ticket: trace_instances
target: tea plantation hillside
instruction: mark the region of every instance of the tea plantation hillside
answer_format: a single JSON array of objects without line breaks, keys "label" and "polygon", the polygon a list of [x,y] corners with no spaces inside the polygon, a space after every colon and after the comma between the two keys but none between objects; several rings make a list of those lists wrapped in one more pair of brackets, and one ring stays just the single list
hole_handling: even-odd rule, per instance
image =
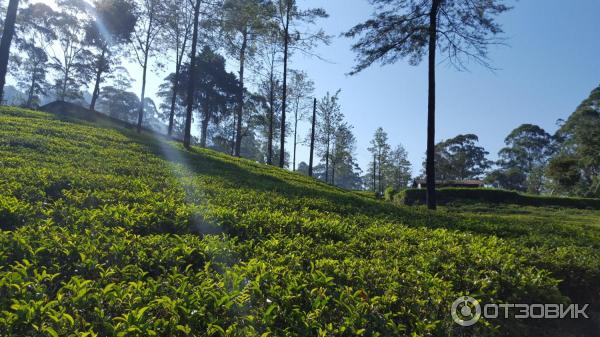
[{"label": "tea plantation hillside", "polygon": [[555,322],[546,320],[484,319],[467,329],[452,322],[450,306],[457,297],[469,294],[484,303],[590,303],[596,312],[600,303],[600,211],[551,208],[442,209],[438,213],[386,203],[319,183],[303,176],[202,149],[185,150],[179,144],[104,123],[99,125],[44,113],[12,108],[0,108],[0,336],[453,336],[597,336],[597,320]]}]

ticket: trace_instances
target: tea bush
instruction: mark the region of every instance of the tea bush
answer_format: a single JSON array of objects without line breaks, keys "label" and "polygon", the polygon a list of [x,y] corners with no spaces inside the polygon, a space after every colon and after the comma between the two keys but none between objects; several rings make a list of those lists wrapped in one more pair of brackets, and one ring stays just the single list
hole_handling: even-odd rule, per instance
[{"label": "tea bush", "polygon": [[571,333],[592,335],[594,327],[588,322],[577,322],[576,327],[560,322],[525,321],[512,319],[482,321],[467,329],[453,323],[449,307],[457,297],[469,294],[486,303],[600,303],[600,212],[556,209],[442,209],[436,214],[421,208],[402,207],[353,192],[341,190],[297,174],[202,149],[184,150],[179,144],[148,134],[140,135],[106,121],[100,125],[61,116],[13,108],[0,108],[0,336],[469,336],[566,336]]},{"label": "tea bush", "polygon": [[[481,188],[442,188],[437,191],[436,196],[439,204],[443,205],[453,203],[462,203],[469,202],[473,203],[504,204],[510,204],[527,206],[550,207],[561,207],[600,210],[600,199],[586,198],[573,198],[530,195],[505,190]],[[405,205],[425,204],[426,200],[426,191],[423,189],[408,189],[400,192],[396,197],[392,198]]]}]

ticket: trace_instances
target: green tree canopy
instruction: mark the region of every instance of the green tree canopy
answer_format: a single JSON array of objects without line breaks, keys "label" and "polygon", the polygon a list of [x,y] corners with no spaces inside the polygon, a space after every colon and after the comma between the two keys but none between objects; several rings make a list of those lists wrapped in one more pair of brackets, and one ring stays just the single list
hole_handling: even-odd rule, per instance
[{"label": "green tree canopy", "polygon": [[463,180],[480,178],[491,166],[491,162],[486,158],[489,153],[482,147],[477,145],[479,140],[477,136],[473,134],[468,134],[464,135],[459,135],[455,137],[436,144],[435,158],[436,168],[436,180]]},{"label": "green tree canopy", "polygon": [[552,159],[549,173],[557,189],[565,193],[575,195],[600,196],[600,85],[591,92],[591,93],[577,108],[563,124],[556,134],[560,147],[558,156]]},{"label": "green tree canopy", "polygon": [[554,137],[548,133],[542,128],[536,125],[530,124],[523,124],[513,130],[505,139],[505,147],[499,151],[498,169],[488,176],[487,180],[494,185],[502,188],[538,194],[542,192],[544,185],[544,171],[549,160],[556,150],[555,141]]}]

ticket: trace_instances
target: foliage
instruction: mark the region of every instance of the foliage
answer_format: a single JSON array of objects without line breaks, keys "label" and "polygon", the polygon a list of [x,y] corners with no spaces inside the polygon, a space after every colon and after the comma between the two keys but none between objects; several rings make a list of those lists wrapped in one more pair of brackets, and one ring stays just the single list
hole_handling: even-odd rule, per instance
[{"label": "foliage", "polygon": [[387,201],[393,201],[395,196],[397,193],[397,192],[394,188],[390,186],[391,187],[387,187],[384,192],[384,199]]},{"label": "foliage", "polygon": [[359,38],[352,48],[358,55],[358,63],[353,70],[353,74],[359,72],[375,63],[390,64],[405,58],[413,65],[417,65],[427,53],[429,38],[430,12],[436,7],[437,24],[436,41],[437,49],[444,53],[448,62],[460,69],[465,69],[470,60],[489,66],[487,57],[488,47],[501,41],[496,36],[502,33],[501,26],[494,20],[496,16],[511,9],[500,0],[452,1],[429,0],[425,1],[403,0],[372,0],[376,10],[371,18],[355,26],[343,35],[350,38]]},{"label": "foliage", "polygon": [[339,95],[342,90],[337,90],[333,95],[329,92],[317,102],[317,114],[318,120],[317,125],[316,148],[316,153],[321,156],[321,160],[324,165],[324,179],[326,183],[330,183],[331,171],[331,160],[333,155],[334,145],[336,134],[342,123],[344,116],[341,110],[341,106],[339,102]]},{"label": "foliage", "polygon": [[469,294],[486,303],[600,303],[600,226],[598,212],[567,213],[561,209],[546,209],[542,221],[538,215],[493,214],[471,211],[433,213],[419,208],[401,207],[327,185],[302,175],[199,148],[184,150],[182,145],[117,127],[106,121],[101,126],[39,112],[12,108],[0,108],[0,261],[0,335],[5,336],[324,336],[455,336],[462,335],[483,336],[562,336],[588,328],[589,321],[577,322],[575,331],[563,323],[514,320],[482,321],[467,332],[452,321],[448,308],[457,297]]},{"label": "foliage", "polygon": [[[491,166],[491,162],[486,157],[489,153],[482,147],[476,144],[479,140],[477,136],[473,134],[467,134],[465,135],[459,135],[453,138],[445,140],[437,144],[435,148],[436,180],[462,180],[475,179],[481,177]],[[422,166],[425,167],[425,161]]]},{"label": "foliage", "polygon": [[27,98],[24,105],[30,108],[39,106],[41,100],[41,96],[48,94],[49,86],[47,75],[49,66],[48,44],[55,40],[56,36],[52,29],[51,23],[54,12],[50,7],[42,3],[34,3],[21,10],[19,14],[19,23],[16,36],[16,45],[19,52],[14,55],[12,76],[16,78],[18,87],[27,93]]},{"label": "foliage", "polygon": [[296,158],[297,146],[300,142],[298,138],[298,127],[299,122],[306,120],[312,115],[313,105],[313,99],[312,99],[315,89],[315,84],[308,76],[306,72],[302,71],[290,70],[290,83],[288,87],[288,96],[293,113],[293,141],[292,170],[296,170]]},{"label": "foliage", "polygon": [[[201,137],[200,146],[205,147],[207,143],[207,134],[209,123],[212,121],[218,123],[225,118],[231,113],[230,107],[234,104],[235,96],[240,89],[239,83],[233,73],[226,72],[225,59],[206,45],[196,58],[196,66],[192,68],[196,70],[193,102],[200,114],[201,128]],[[178,91],[179,95],[187,99],[187,87],[191,77],[190,74],[191,68],[189,64],[184,64],[181,71]]]},{"label": "foliage", "polygon": [[94,110],[96,102],[101,91],[100,87],[105,78],[115,70],[118,63],[121,59],[117,48],[131,41],[131,36],[136,24],[137,18],[135,14],[135,4],[127,0],[105,0],[94,2],[94,8],[92,11],[92,19],[87,24],[85,28],[85,43],[91,50],[90,57],[90,61],[93,71],[95,80],[90,107],[90,110]]},{"label": "foliage", "polygon": [[[523,194],[512,191],[482,188],[441,188],[438,192],[439,199],[440,204],[444,204],[462,202],[497,204],[510,204],[527,206],[550,207],[560,207],[586,209],[600,209],[600,199],[584,198],[569,198],[542,196]],[[401,192],[398,200],[404,205],[425,204],[425,190],[419,189],[408,189]]]},{"label": "foliage", "polygon": [[487,59],[488,47],[499,42],[497,35],[503,32],[495,17],[511,8],[501,0],[446,1],[442,0],[372,0],[371,4],[375,7],[371,18],[343,33],[346,37],[359,39],[351,47],[357,54],[357,63],[350,74],[356,74],[376,63],[391,64],[401,59],[408,59],[409,63],[415,66],[420,63],[424,56],[428,55],[428,99],[427,122],[427,143],[425,172],[427,181],[427,203],[429,209],[436,210],[435,184],[436,176],[435,152],[436,78],[436,55],[438,50],[445,55],[445,59],[459,69],[466,69],[469,62],[474,61],[491,69]]},{"label": "foliage", "polygon": [[600,175],[600,87],[597,87],[578,107],[557,132],[557,136],[560,146],[559,154],[552,161],[551,170],[560,166],[564,167],[566,157],[577,161],[577,166],[570,169],[571,179],[563,180],[556,176],[557,171],[554,171],[552,176],[554,185],[564,193],[572,195],[594,196],[600,197],[597,188]]},{"label": "foliage", "polygon": [[388,162],[391,149],[391,147],[388,142],[388,134],[380,126],[375,132],[373,138],[370,142],[369,152],[373,155],[373,160],[369,165],[367,172],[369,178],[372,177],[368,182],[372,182],[372,189],[382,195],[386,185],[385,178],[383,173]]},{"label": "foliage", "polygon": [[496,170],[488,177],[488,181],[501,188],[538,194],[542,192],[544,183],[544,171],[549,160],[556,151],[556,146],[554,138],[539,126],[530,124],[523,124],[512,131],[505,139],[506,147],[500,150],[498,154],[500,158],[497,163],[500,168]]},{"label": "foliage", "polygon": [[52,30],[56,35],[56,43],[51,44],[50,65],[56,72],[55,80],[52,89],[57,100],[64,101],[77,101],[83,99],[83,94],[81,90],[82,86],[87,86],[92,73],[88,63],[91,55],[84,42],[85,30],[84,21],[80,18],[86,16],[83,2],[79,0],[61,0],[58,2],[60,11],[54,12],[50,20],[50,26]]}]

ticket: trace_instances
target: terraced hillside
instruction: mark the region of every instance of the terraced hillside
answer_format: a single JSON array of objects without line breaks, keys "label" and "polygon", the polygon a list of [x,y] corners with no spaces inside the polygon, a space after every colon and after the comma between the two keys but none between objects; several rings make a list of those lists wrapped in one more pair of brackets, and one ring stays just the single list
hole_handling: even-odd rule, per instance
[{"label": "terraced hillside", "polygon": [[452,336],[593,336],[597,331],[593,319],[578,322],[506,319],[482,320],[468,329],[453,323],[449,307],[457,297],[468,294],[485,303],[591,303],[596,311],[600,302],[600,211],[529,208],[447,209],[434,213],[418,208],[401,207],[340,190],[293,173],[202,149],[184,150],[179,144],[106,124],[101,125],[15,108],[0,108],[0,336]]}]

